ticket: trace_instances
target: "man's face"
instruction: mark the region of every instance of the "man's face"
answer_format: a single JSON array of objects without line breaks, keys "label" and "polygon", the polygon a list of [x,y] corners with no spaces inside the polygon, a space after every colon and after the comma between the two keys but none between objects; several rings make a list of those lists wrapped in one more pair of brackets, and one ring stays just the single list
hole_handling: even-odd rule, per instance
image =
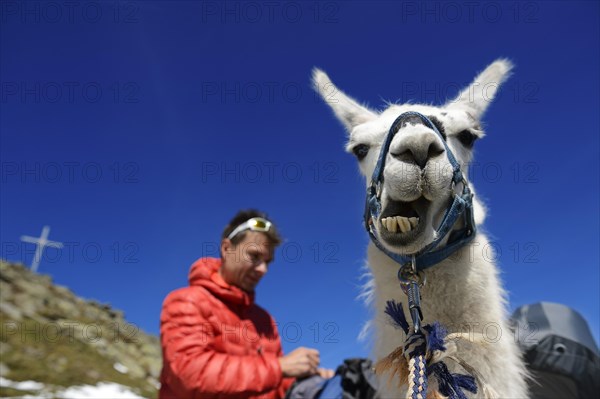
[{"label": "man's face", "polygon": [[266,235],[260,232],[251,231],[247,231],[243,240],[234,246],[229,239],[224,239],[221,244],[222,264],[220,271],[221,276],[228,284],[236,286],[248,292],[253,292],[259,282],[268,270],[268,265],[273,259],[273,248],[269,240]]}]

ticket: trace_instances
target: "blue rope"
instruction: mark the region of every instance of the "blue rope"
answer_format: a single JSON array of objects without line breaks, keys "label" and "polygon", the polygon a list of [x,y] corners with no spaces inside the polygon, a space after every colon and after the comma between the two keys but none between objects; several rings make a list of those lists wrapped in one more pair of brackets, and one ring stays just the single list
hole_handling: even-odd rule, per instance
[{"label": "blue rope", "polygon": [[473,393],[477,393],[477,388],[475,380],[472,376],[460,374],[451,374],[445,363],[440,361],[429,366],[428,372],[435,375],[438,381],[439,389],[441,394],[451,399],[467,399],[466,395],[463,393],[463,389]]},{"label": "blue rope", "polygon": [[407,335],[409,330],[409,325],[407,321],[402,307],[402,303],[398,303],[393,300],[388,300],[386,303],[386,308],[384,312],[389,315],[397,326],[401,328]]},{"label": "blue rope", "polygon": [[423,327],[427,334],[427,346],[429,351],[433,351],[438,350],[443,352],[447,350],[444,344],[444,340],[447,335],[447,330],[437,322],[435,322],[431,325],[427,325]]}]

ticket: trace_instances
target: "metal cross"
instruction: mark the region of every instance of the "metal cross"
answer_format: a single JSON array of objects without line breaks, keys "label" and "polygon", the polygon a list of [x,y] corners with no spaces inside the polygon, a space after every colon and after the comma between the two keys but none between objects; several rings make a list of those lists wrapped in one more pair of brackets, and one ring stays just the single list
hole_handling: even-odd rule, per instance
[{"label": "metal cross", "polygon": [[44,226],[40,237],[21,236],[21,241],[36,244],[36,249],[33,260],[32,259],[31,270],[36,273],[38,267],[41,260],[42,255],[44,247],[62,248],[63,244],[59,242],[53,241],[48,240],[48,236],[50,231],[50,226]]}]

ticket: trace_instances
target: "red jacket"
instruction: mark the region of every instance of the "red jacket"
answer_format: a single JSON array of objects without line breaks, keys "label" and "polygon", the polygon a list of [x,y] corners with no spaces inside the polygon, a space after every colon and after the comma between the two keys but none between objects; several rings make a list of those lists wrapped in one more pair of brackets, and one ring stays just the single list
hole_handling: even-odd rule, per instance
[{"label": "red jacket", "polygon": [[263,398],[274,399],[283,398],[293,379],[283,378],[278,358],[283,355],[279,335],[273,319],[265,310],[254,304],[254,296],[226,283],[217,272],[222,260],[213,258],[201,258],[193,264],[189,276],[190,286],[171,292],[164,301],[161,316],[161,343],[163,355],[163,366],[159,399],[236,398]]}]

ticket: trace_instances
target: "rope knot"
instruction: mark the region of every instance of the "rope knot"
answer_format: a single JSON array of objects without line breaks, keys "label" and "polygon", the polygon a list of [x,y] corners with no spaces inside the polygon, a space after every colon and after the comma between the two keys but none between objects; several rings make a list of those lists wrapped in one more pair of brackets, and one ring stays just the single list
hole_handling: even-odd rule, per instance
[{"label": "rope knot", "polygon": [[[486,398],[493,398],[492,391],[484,384],[476,371],[464,361],[452,353],[445,353],[449,347],[447,343],[448,333],[446,329],[437,322],[424,326],[416,332],[410,330],[401,304],[392,300],[387,302],[385,313],[389,315],[397,327],[402,329],[406,335],[404,345],[399,347],[386,357],[375,364],[375,372],[379,374],[391,370],[390,381],[397,373],[400,378],[400,385],[408,384],[407,399],[426,399],[428,383],[428,376],[436,377],[439,391],[433,392],[434,397],[442,397],[450,399],[467,399],[464,391],[477,393],[476,376],[482,386]],[[472,375],[451,373],[442,358],[448,358],[454,360]],[[457,347],[452,345],[453,351]]]}]

